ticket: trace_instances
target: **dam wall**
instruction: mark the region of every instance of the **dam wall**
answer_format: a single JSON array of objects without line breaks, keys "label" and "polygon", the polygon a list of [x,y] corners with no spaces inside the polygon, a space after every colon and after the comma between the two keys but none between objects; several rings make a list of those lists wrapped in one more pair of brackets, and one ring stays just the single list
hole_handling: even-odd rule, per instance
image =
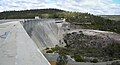
[{"label": "dam wall", "polygon": [[23,23],[23,27],[24,27],[28,34],[33,40],[37,45],[38,46],[40,50],[42,50],[49,47],[50,49],[50,47],[54,47],[55,45],[59,45],[60,43],[61,38],[62,40],[62,33],[64,33],[64,31],[62,27],[63,21],[62,20],[48,19],[43,19],[45,20],[41,19],[37,19],[33,20],[27,20],[23,22],[21,23]]}]

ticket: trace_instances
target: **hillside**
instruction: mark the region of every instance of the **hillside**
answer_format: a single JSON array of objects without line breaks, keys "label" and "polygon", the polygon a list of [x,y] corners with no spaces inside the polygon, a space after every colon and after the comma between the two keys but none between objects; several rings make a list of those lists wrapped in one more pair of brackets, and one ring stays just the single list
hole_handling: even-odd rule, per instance
[{"label": "hillside", "polygon": [[120,21],[120,15],[100,15],[103,17],[107,19],[113,20]]},{"label": "hillside", "polygon": [[[66,47],[67,48],[66,51],[67,49],[66,53],[69,55],[74,57],[76,61],[83,62],[83,61],[86,62],[92,62],[92,59],[96,59],[100,62],[101,61],[105,62],[103,61],[111,61],[115,59],[120,59],[119,53],[120,51],[120,40],[116,40],[119,39],[120,39],[120,36],[117,34],[103,31],[93,30],[86,30],[88,29],[84,30],[84,29],[82,30],[75,30],[71,31],[67,34],[63,37],[65,38],[63,38],[66,44],[65,48]],[[80,60],[78,60],[79,57],[83,58]],[[70,50],[67,50],[68,48]]]},{"label": "hillside", "polygon": [[[39,64],[38,63],[42,64],[43,63],[37,61],[41,61],[45,61],[45,57],[44,59],[42,59],[38,57],[36,58],[36,56],[40,54],[39,53],[37,54],[36,53],[41,51],[42,52],[50,53],[55,54],[53,53],[57,53],[60,55],[57,59],[62,57],[64,59],[57,60],[56,59],[57,63],[61,63],[58,65],[65,65],[67,62],[68,56],[73,59],[75,64],[72,65],[74,65],[79,62],[81,62],[81,63],[76,65],[92,65],[94,64],[92,63],[97,63],[93,65],[109,65],[107,61],[113,62],[120,59],[120,55],[119,57],[120,51],[120,35],[116,33],[107,31],[103,31],[90,29],[75,29],[71,27],[80,26],[84,28],[91,28],[86,26],[92,25],[90,24],[86,24],[86,22],[84,16],[90,16],[92,17],[87,19],[90,23],[94,23],[91,21],[100,21],[100,19],[104,21],[105,22],[111,21],[112,22],[118,22],[116,21],[107,20],[105,19],[100,17],[85,13],[66,12],[64,12],[64,19],[65,17],[67,22],[63,21],[65,20],[49,19],[26,19],[16,20],[18,19],[12,20],[14,19],[2,20],[0,22],[4,23],[0,26],[1,29],[0,30],[1,36],[0,34],[1,50],[1,57],[5,57],[16,58],[18,55],[17,59],[22,59],[23,61],[22,56],[23,56],[26,61],[29,62],[28,58],[32,60],[30,65],[33,65],[33,63],[37,63],[35,65]],[[11,61],[11,60],[6,61],[0,64],[10,65],[9,64]],[[45,63],[44,65],[50,64],[47,62],[42,62]],[[75,15],[80,18],[74,18]],[[63,13],[59,13],[59,17],[60,19],[60,14],[63,14]],[[12,54],[11,51],[16,52]],[[3,58],[1,60],[5,60],[7,59]],[[12,49],[16,49],[17,47],[17,50],[16,51]],[[11,62],[15,62],[17,63],[19,62],[13,61]],[[20,62],[20,64],[23,63],[25,62]],[[11,46],[15,46],[13,47],[11,49]],[[43,57],[44,57],[42,54],[40,55]],[[47,58],[48,60],[52,58]],[[73,63],[70,61],[68,61],[69,64],[69,62]],[[98,23],[95,25],[99,25]],[[108,25],[112,24],[114,23],[111,23]],[[62,44],[64,45],[66,46],[62,46]],[[24,51],[26,51],[25,53],[24,55]],[[86,63],[84,64],[80,64],[82,63]],[[79,17],[83,16],[82,18]],[[36,61],[36,59],[37,59],[39,60]],[[113,63],[116,65],[118,64]],[[9,51],[8,51],[9,48],[10,51]],[[17,52],[17,55],[15,54]],[[85,14],[87,15],[82,15]],[[99,19],[94,19],[97,18]],[[74,21],[76,22],[71,22]],[[30,41],[25,41],[28,40]],[[30,58],[35,58],[33,59]],[[15,64],[10,64],[13,65]],[[73,19],[72,17],[73,15]],[[4,49],[5,47],[5,51]]]},{"label": "hillside", "polygon": [[31,10],[15,11],[9,11],[1,12],[0,15],[0,19],[22,19],[20,18],[24,19],[28,19],[36,17],[34,16],[39,16],[41,18],[50,18],[54,19],[52,18],[57,19],[55,18],[59,19],[64,18],[66,19],[66,22],[70,22],[72,24],[70,25],[75,25],[75,27],[78,26],[79,28],[88,29],[94,29],[98,30],[109,31],[113,32],[120,33],[120,22],[118,21],[106,19],[102,17],[93,15],[94,14],[86,13],[76,12],[72,12],[56,9],[33,9],[35,10]]},{"label": "hillside", "polygon": [[33,17],[38,16],[42,18],[43,16],[44,18],[44,14],[52,14],[60,12],[65,12],[63,10],[55,9],[30,9],[32,10],[28,10],[14,11],[5,11],[0,13],[0,19],[26,19],[35,18]]}]

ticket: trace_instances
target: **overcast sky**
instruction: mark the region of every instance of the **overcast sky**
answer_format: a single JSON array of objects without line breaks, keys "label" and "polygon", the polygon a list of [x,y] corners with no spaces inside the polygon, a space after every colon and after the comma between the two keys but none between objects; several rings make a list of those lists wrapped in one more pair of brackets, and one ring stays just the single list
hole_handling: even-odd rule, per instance
[{"label": "overcast sky", "polygon": [[66,10],[73,11],[86,12],[97,15],[120,15],[120,0],[0,0],[0,12],[4,11],[15,10],[21,10],[32,9],[36,9],[51,8],[56,8]]}]

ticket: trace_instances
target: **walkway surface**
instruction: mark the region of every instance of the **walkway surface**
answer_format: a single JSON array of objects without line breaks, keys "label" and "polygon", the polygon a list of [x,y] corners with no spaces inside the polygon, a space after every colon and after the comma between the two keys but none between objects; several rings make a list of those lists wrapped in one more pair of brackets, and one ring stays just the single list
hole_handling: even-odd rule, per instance
[{"label": "walkway surface", "polygon": [[23,27],[19,21],[12,21],[14,22],[9,22],[0,24],[0,65],[50,65],[46,58],[44,56],[33,41],[26,32]]}]

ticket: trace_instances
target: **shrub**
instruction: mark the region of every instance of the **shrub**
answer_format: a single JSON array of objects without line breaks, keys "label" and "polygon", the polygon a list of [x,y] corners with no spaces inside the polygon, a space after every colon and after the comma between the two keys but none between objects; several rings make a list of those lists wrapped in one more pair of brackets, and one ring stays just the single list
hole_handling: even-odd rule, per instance
[{"label": "shrub", "polygon": [[97,63],[98,61],[98,59],[94,59],[90,62]]},{"label": "shrub", "polygon": [[84,59],[79,55],[75,55],[74,57],[75,61],[80,62],[84,62]]}]

